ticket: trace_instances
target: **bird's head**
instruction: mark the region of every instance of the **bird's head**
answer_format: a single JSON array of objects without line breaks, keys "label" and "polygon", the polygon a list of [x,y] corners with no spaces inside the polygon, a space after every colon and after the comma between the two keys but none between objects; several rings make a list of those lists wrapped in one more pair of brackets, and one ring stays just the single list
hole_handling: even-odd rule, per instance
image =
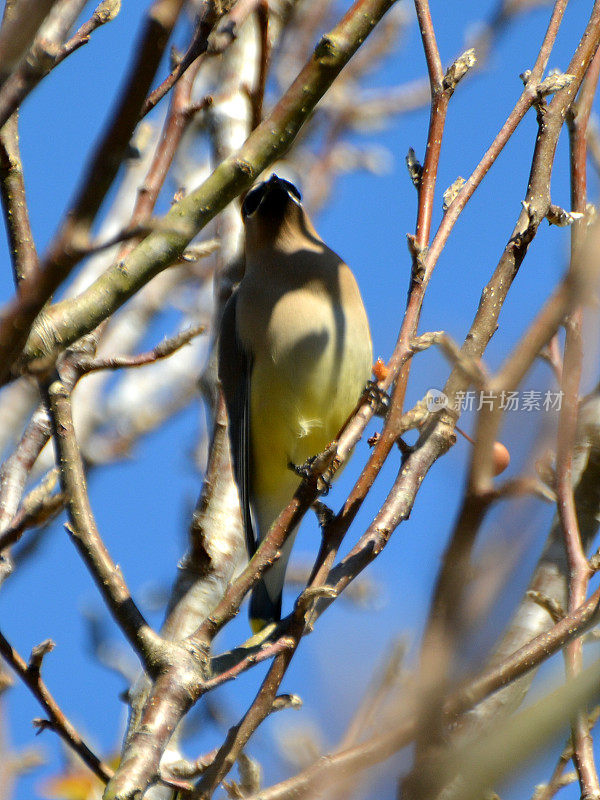
[{"label": "bird's head", "polygon": [[282,244],[285,239],[304,234],[314,235],[314,230],[301,204],[301,195],[298,189],[290,182],[274,174],[269,179],[259,184],[249,191],[242,204],[242,216],[246,231],[247,244],[254,248],[259,248],[272,245],[278,239]]}]

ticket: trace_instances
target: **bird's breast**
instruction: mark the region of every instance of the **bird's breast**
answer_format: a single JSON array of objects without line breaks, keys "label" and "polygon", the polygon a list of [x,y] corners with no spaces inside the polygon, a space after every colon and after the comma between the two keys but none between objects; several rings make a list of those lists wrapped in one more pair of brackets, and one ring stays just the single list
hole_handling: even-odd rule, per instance
[{"label": "bird's breast", "polygon": [[370,374],[371,356],[370,340],[366,317],[350,318],[335,294],[311,291],[305,288],[287,292],[279,298],[270,311],[261,342],[255,342],[252,350],[255,354],[251,382],[251,423],[254,452],[268,450],[271,458],[277,457],[282,465],[290,461],[299,464],[320,451],[334,438],[352,410]]}]

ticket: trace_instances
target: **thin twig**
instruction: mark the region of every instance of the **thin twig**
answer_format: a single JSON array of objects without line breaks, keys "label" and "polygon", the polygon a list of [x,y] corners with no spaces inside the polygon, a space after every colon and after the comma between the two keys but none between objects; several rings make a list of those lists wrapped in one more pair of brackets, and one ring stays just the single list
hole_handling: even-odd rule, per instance
[{"label": "thin twig", "polygon": [[[479,416],[467,489],[440,569],[424,637],[420,662],[421,696],[420,727],[424,749],[435,747],[443,731],[441,709],[450,678],[450,665],[462,639],[463,602],[473,544],[490,504],[493,476],[492,448],[500,425],[502,408],[482,410]],[[600,4],[596,3],[585,31],[569,67],[569,74],[574,76],[539,115],[540,132],[536,140],[529,186],[523,210],[494,275],[482,295],[482,300],[462,352],[474,358],[480,357],[495,328],[502,303],[531,242],[550,205],[550,175],[559,134],[568,108],[595,53],[600,37]],[[490,387],[498,394],[503,390],[515,389],[541,349],[555,333],[564,316],[582,298],[587,266],[579,259],[517,347]],[[538,84],[558,28],[565,4],[558,2],[533,71],[522,98]],[[453,209],[456,199],[450,206],[426,258],[425,273],[432,264],[438,239],[444,230],[446,219]],[[457,386],[463,386],[465,380],[454,370],[444,390],[453,403]],[[423,762],[418,761],[410,778],[419,797]],[[423,792],[432,791],[423,785]]]},{"label": "thin twig", "polygon": [[[388,376],[381,384],[382,389],[387,390],[397,378],[395,399],[383,430],[364,469],[341,511],[326,529],[320,554],[315,567],[313,580],[321,584],[333,564],[337,550],[344,534],[356,515],[380,468],[397,440],[401,417],[402,393],[407,374],[403,380],[399,379],[404,365],[412,353],[411,348],[414,338],[425,290],[437,258],[443,247],[453,224],[475,190],[485,176],[533,102],[533,98],[524,92],[498,135],[444,217],[433,242],[418,269],[419,280],[413,282],[402,326],[394,352],[388,365]],[[558,0],[556,4],[532,74],[540,77],[546,63],[566,6],[566,0]],[[510,284],[494,275],[494,291],[488,294],[494,298],[493,310],[498,314]],[[452,420],[440,420],[440,433],[445,430],[445,444],[443,434],[438,441],[443,449],[440,453],[452,443]],[[464,374],[456,368],[445,390],[454,389],[454,381],[464,385]],[[473,335],[475,323],[480,323],[478,314],[468,340],[479,342],[479,334]],[[366,418],[362,412],[356,423],[357,428]],[[480,351],[472,354],[473,359],[480,357],[484,348],[484,343]],[[495,328],[494,320],[485,344]],[[405,496],[402,492],[400,506],[405,507],[403,500]],[[411,486],[412,476],[405,483]],[[422,225],[421,230],[425,232],[427,226]],[[456,217],[452,217],[451,212],[457,212]],[[364,542],[371,541],[368,535]]]},{"label": "thin twig", "polygon": [[208,800],[231,769],[251,736],[272,710],[275,699],[283,678],[300,641],[304,627],[303,620],[298,617],[292,621],[287,634],[289,643],[288,648],[276,656],[254,700],[238,725],[230,729],[212,764],[206,769],[194,793],[194,797]]},{"label": "thin twig", "polygon": [[[51,495],[53,486],[47,485],[40,494],[35,488],[29,501],[25,500],[18,514],[17,509],[28,477],[37,459],[50,437],[52,432],[46,406],[42,403],[35,411],[19,443],[11,455],[5,460],[0,469],[0,552],[15,543],[28,528],[42,524],[57,514],[65,505],[65,494]],[[133,355],[98,357],[80,348],[67,354],[60,367],[62,381],[68,391],[72,391],[82,376],[95,371],[141,367],[169,357],[205,331],[205,326],[197,325],[183,330],[174,336],[165,338],[150,351]]]},{"label": "thin twig", "polygon": [[155,0],[148,12],[146,23],[139,42],[134,51],[134,63],[126,86],[109,118],[109,123],[88,164],[72,205],[61,228],[49,247],[38,275],[34,279],[22,281],[19,293],[8,306],[0,320],[0,373],[6,376],[27,338],[28,332],[36,317],[50,297],[79,261],[81,249],[88,246],[91,227],[100,207],[116,176],[121,163],[126,155],[131,137],[138,120],[138,114],[162,58],[168,39],[182,8],[183,0]]},{"label": "thin twig", "polygon": [[179,62],[157,88],[153,90],[144,103],[140,113],[140,119],[147,115],[170,90],[193,64],[197,70],[200,66],[200,57],[204,55],[209,47],[209,37],[218,20],[230,10],[235,0],[226,0],[226,2],[216,3],[207,3],[204,8],[203,15],[199,21],[194,32],[191,43]]},{"label": "thin twig", "polygon": [[3,20],[0,30],[0,86],[4,83],[9,74],[19,63],[24,56],[34,40],[38,31],[57,0],[25,0],[19,3],[8,1],[5,7]]},{"label": "thin twig", "polygon": [[38,257],[31,227],[25,190],[25,184],[19,146],[18,114],[16,111],[0,129],[0,189],[5,220],[7,229],[15,283],[17,284],[26,277],[33,277],[38,268]]},{"label": "thin twig", "polygon": [[97,757],[85,742],[72,724],[61,710],[41,678],[39,669],[28,665],[0,632],[0,652],[6,661],[15,671],[43,707],[49,718],[45,727],[51,727],[73,751],[77,753],[88,767],[105,783],[111,778],[113,771]]},{"label": "thin twig", "polygon": [[[535,790],[532,800],[551,800],[560,789],[569,784],[577,780],[577,773],[573,772],[566,775],[563,774],[568,762],[572,759],[574,754],[572,741],[570,736],[558,759],[548,783],[539,785]],[[588,716],[587,723],[590,728],[597,723],[600,712],[600,707],[597,706]]]},{"label": "thin twig", "polygon": [[[194,116],[190,113],[192,89],[199,65],[198,61],[194,67],[189,69],[177,84],[173,93],[169,112],[163,125],[163,129],[155,150],[154,158],[143,183],[138,190],[138,194],[129,225],[133,228],[143,225],[150,219],[161,189],[164,183],[184,133]],[[129,240],[116,257],[118,261],[122,261],[138,242],[140,238]],[[209,105],[211,100],[207,99],[198,109],[199,110]]]},{"label": "thin twig", "polygon": [[125,368],[141,367],[169,357],[186,345],[199,335],[205,332],[206,325],[197,325],[186,329],[172,337],[166,338],[150,351],[132,355],[99,357],[90,359],[82,359],[80,363],[83,374],[103,370],[115,370]]},{"label": "thin twig", "polygon": [[255,13],[257,22],[259,28],[260,46],[259,69],[258,77],[255,89],[249,93],[252,104],[252,116],[251,129],[254,130],[262,122],[263,116],[263,108],[266,84],[270,61],[271,53],[269,39],[269,5],[267,0],[260,0],[257,4]]},{"label": "thin twig", "polygon": [[[80,296],[64,303],[59,303],[45,315],[43,326],[33,331],[24,355],[26,360],[47,354],[48,334],[56,325],[57,331],[49,336],[63,346],[82,336],[85,328],[93,329],[109,314],[118,308],[155,275],[178,260],[191,239],[221,210],[242,191],[248,188],[257,176],[288,148],[322,96],[379,20],[393,4],[393,0],[361,0],[365,13],[351,9],[334,29],[322,38],[312,57],[266,119],[251,135],[237,153],[223,161],[200,187],[173,205],[164,219],[169,235],[157,232],[149,236],[120,264],[109,269]],[[12,322],[24,313],[20,301],[9,306],[0,325],[0,356],[14,345]]]},{"label": "thin twig", "polygon": [[119,568],[112,560],[98,532],[89,501],[83,465],[73,427],[69,392],[59,379],[52,381],[45,391],[52,422],[57,461],[60,466],[61,484],[63,491],[68,498],[67,506],[70,522],[67,529],[104,598],[105,602],[135,651],[139,655],[147,669],[153,671],[156,666],[157,651],[162,640],[148,624],[132,599]]},{"label": "thin twig", "polygon": [[[204,690],[207,692],[235,678],[256,664],[274,657],[285,651],[294,647],[294,641],[288,635],[283,635],[271,643],[265,643],[254,648],[238,648],[230,653],[214,657],[211,662],[211,670],[214,676],[205,683]],[[231,666],[227,666],[232,658],[239,658]]]},{"label": "thin twig", "polygon": [[[118,10],[118,3],[113,0],[104,0],[95,11],[90,19],[84,23],[74,35],[65,42],[38,38],[32,48],[30,56],[22,62],[18,69],[13,73],[0,90],[0,126],[9,119],[38,84],[57,66],[75,51],[88,42],[92,33],[99,27],[114,18]],[[70,26],[70,18],[66,24]],[[80,7],[86,4],[82,1]]]},{"label": "thin twig", "polygon": [[[582,543],[575,502],[573,482],[573,452],[576,436],[580,383],[583,359],[582,338],[582,313],[580,308],[573,310],[566,323],[566,334],[561,387],[564,394],[559,420],[556,465],[556,489],[558,514],[562,528],[569,571],[568,592],[568,610],[573,611],[585,601],[592,573]],[[584,81],[577,101],[570,110],[568,118],[571,174],[571,207],[573,211],[585,213],[587,201],[587,154],[586,133],[600,68],[600,50],[594,58]],[[593,747],[586,712],[582,708],[572,720],[573,761],[578,775],[583,799],[594,800],[600,799],[600,785],[594,759]],[[582,669],[583,655],[581,638],[568,645],[565,652],[566,668],[569,676],[577,675]],[[571,259],[579,259],[585,234],[585,218],[574,223],[571,228]]]}]

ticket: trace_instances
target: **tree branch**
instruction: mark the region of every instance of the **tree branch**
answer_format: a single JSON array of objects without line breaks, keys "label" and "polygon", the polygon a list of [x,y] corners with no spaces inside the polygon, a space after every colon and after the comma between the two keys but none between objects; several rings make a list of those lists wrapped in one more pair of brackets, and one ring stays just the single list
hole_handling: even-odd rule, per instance
[{"label": "tree branch", "polygon": [[21,351],[34,320],[50,297],[78,262],[81,253],[88,245],[91,228],[99,208],[115,178],[138,120],[139,112],[163,55],[172,30],[182,8],[183,0],[154,0],[138,45],[135,50],[134,63],[127,83],[109,119],[108,125],[89,162],[74,201],[61,228],[49,247],[41,269],[34,279],[23,281],[16,296],[5,310],[0,320],[0,380],[5,379],[14,361]]},{"label": "tree branch", "polygon": [[[393,4],[394,0],[359,0],[336,27],[320,41],[312,57],[268,117],[252,134],[238,153],[224,161],[199,188],[174,205],[164,219],[166,232],[150,234],[122,263],[108,270],[79,297],[54,306],[32,333],[24,355],[26,361],[46,356],[55,346],[63,347],[95,327],[118,308],[153,277],[178,259],[191,239],[238,194],[249,187],[258,175],[286,151],[319,100],[377,22]],[[13,303],[0,324],[0,356],[12,349],[12,322],[26,313],[22,303]]]},{"label": "tree branch", "polygon": [[4,17],[0,32],[0,62],[2,66],[0,74],[0,86],[5,82],[8,76],[25,55],[41,26],[55,4],[58,0],[21,0],[17,2],[13,0],[7,0]]},{"label": "tree branch", "polygon": [[112,560],[98,532],[88,498],[83,465],[75,437],[71,413],[69,393],[59,379],[52,381],[45,391],[52,422],[57,462],[60,466],[62,489],[68,499],[67,507],[70,521],[67,529],[81,556],[91,573],[110,611],[144,665],[151,672],[155,671],[162,640],[148,625],[132,599],[119,568]]},{"label": "tree branch", "polygon": [[17,284],[25,278],[34,276],[39,266],[36,248],[30,223],[19,144],[18,115],[16,112],[0,129],[0,190],[12,261],[14,278]]},{"label": "tree branch", "polygon": [[72,750],[77,753],[86,765],[105,783],[112,777],[112,770],[99,759],[88,746],[72,724],[64,714],[56,702],[41,678],[39,667],[42,663],[39,658],[37,668],[33,662],[28,665],[0,632],[0,652],[6,661],[19,676],[43,707],[49,718],[44,727],[51,727]]}]

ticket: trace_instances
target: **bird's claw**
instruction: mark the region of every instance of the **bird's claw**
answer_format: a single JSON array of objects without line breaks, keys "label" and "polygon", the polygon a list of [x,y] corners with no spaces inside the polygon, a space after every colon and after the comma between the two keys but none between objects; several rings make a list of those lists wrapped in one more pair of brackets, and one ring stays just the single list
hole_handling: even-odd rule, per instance
[{"label": "bird's claw", "polygon": [[313,471],[312,467],[317,459],[317,456],[310,456],[302,465],[297,465],[292,462],[288,462],[288,468],[296,474],[303,479],[308,479],[313,477]]},{"label": "bird's claw", "polygon": [[384,417],[387,415],[391,402],[390,396],[380,387],[376,381],[369,380],[366,385],[364,392],[365,398],[375,404],[375,413],[377,416]]},{"label": "bird's claw", "polygon": [[329,448],[323,453],[310,457],[301,465],[297,465],[291,462],[288,463],[288,467],[296,474],[303,479],[310,479],[316,477],[317,489],[323,496],[327,495],[331,488],[331,479],[328,467],[325,474],[315,474],[316,470],[322,467],[324,457],[329,457],[330,453]]}]

